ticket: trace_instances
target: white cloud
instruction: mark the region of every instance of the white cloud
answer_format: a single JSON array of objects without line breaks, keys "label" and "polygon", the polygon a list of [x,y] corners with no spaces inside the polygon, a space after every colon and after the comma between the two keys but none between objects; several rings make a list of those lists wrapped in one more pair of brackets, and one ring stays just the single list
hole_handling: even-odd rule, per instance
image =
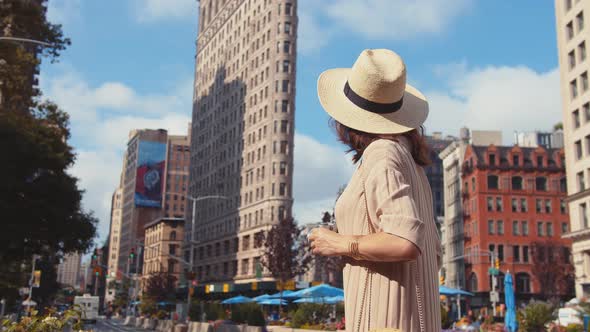
[{"label": "white cloud", "polygon": [[51,23],[58,24],[63,24],[65,25],[71,23],[71,22],[80,18],[80,12],[81,0],[52,0],[48,2],[47,15],[48,19]]},{"label": "white cloud", "polygon": [[172,19],[196,19],[198,11],[198,2],[194,0],[135,0],[134,5],[137,19],[141,22],[153,22]]},{"label": "white cloud", "polygon": [[322,144],[307,135],[295,134],[295,143],[294,161],[295,167],[293,180],[294,184],[293,194],[295,199],[294,214],[300,223],[318,222],[323,211],[332,211],[336,196],[340,187],[347,184],[354,170],[354,166],[350,160],[350,156],[344,154],[344,148]]},{"label": "white cloud", "polygon": [[99,239],[105,239],[108,232],[110,217],[110,204],[111,196],[118,183],[122,165],[122,158],[129,131],[138,128],[167,129],[170,134],[187,134],[190,118],[192,98],[192,77],[179,80],[178,84],[166,92],[155,94],[140,94],[131,87],[119,82],[105,82],[97,86],[90,86],[82,76],[72,68],[64,65],[58,75],[50,76],[41,75],[40,84],[47,98],[55,102],[70,115],[72,134],[71,142],[75,145],[77,155],[76,162],[70,172],[80,179],[80,187],[86,191],[83,200],[84,208],[95,212],[96,217],[100,219],[99,230]]},{"label": "white cloud", "polygon": [[[448,91],[433,91],[425,93],[430,103],[430,113],[426,125],[428,129],[436,130],[457,135],[460,127],[465,125],[473,129],[492,130],[503,130],[504,144],[513,144],[513,131],[551,130],[554,124],[562,120],[558,69],[554,69],[547,72],[537,72],[525,66],[510,67],[504,66],[489,66],[482,68],[468,69],[463,65],[464,70],[445,70],[441,67],[435,70],[447,76]],[[455,63],[451,67],[458,68]]]},{"label": "white cloud", "polygon": [[309,53],[322,47],[334,36],[348,34],[357,35],[370,40],[405,40],[443,33],[456,18],[467,11],[470,7],[472,0],[424,0],[418,1],[396,0],[324,0],[320,1],[304,0],[299,3],[299,31],[300,39],[298,48],[304,53]]}]

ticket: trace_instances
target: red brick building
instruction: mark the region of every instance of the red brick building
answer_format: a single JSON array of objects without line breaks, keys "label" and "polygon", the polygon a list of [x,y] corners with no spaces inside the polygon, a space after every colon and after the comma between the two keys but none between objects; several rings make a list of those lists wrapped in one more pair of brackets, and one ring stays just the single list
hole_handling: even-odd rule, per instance
[{"label": "red brick building", "polygon": [[563,149],[529,148],[516,146],[510,147],[489,145],[491,146],[468,146],[465,153],[462,169],[463,192],[462,192],[464,219],[466,282],[468,289],[478,295],[471,300],[474,306],[484,305],[488,302],[491,283],[491,278],[488,273],[491,251],[500,261],[501,273],[496,283],[498,292],[503,293],[503,275],[507,270],[514,276],[517,299],[539,298],[544,296],[541,283],[545,283],[545,277],[552,277],[552,273],[544,273],[543,269],[570,264],[571,241],[561,236],[569,231],[569,217],[564,200],[567,194],[566,187]]}]

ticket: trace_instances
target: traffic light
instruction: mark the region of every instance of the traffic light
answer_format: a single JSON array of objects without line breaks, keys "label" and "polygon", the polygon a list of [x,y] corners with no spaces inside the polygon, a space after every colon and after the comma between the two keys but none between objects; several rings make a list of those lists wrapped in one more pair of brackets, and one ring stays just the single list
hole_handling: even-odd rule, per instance
[{"label": "traffic light", "polygon": [[495,268],[498,269],[500,268],[500,260],[501,259],[497,258],[495,260]]},{"label": "traffic light", "polygon": [[131,248],[131,250],[129,256],[130,259],[134,259],[135,255],[135,248]]},{"label": "traffic light", "polygon": [[439,275],[439,283],[440,285],[444,285],[445,283],[445,278],[442,274],[440,277]]}]

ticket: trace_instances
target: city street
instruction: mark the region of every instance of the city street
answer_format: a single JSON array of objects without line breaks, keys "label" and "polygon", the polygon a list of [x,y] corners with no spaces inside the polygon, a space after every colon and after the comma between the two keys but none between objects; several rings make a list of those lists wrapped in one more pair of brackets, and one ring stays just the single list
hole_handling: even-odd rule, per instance
[{"label": "city street", "polygon": [[85,329],[88,330],[92,329],[95,332],[108,332],[112,331],[123,332],[131,332],[148,331],[140,328],[131,327],[123,325],[123,320],[119,319],[109,319],[111,320],[103,319],[99,319],[96,324],[89,324],[85,326]]}]

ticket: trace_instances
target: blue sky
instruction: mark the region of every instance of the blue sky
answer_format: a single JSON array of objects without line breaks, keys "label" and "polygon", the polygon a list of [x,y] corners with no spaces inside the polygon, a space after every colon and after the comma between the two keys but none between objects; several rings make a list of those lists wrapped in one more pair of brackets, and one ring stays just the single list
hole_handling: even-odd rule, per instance
[{"label": "blue sky", "polygon": [[[553,1],[524,0],[520,1],[444,0],[299,0],[299,45],[296,106],[296,138],[294,188],[296,217],[303,223],[318,220],[322,210],[331,209],[338,186],[346,183],[353,169],[334,138],[316,97],[316,78],[324,69],[350,66],[364,48],[391,48],[406,60],[409,81],[430,99],[430,116],[426,123],[427,131],[456,135],[463,124],[475,129],[503,130],[505,143],[512,144],[512,131],[547,130],[561,119],[554,12]],[[72,170],[86,190],[84,205],[100,218],[100,240],[105,239],[108,228],[110,196],[119,180],[122,154],[129,130],[135,128],[167,128],[173,133],[186,133],[191,111],[197,17],[196,0],[139,0],[115,1],[49,0],[49,16],[52,21],[63,24],[65,34],[72,39],[72,46],[63,53],[59,64],[42,64],[41,85],[45,94],[72,115],[72,142],[78,152],[78,161]]]}]

